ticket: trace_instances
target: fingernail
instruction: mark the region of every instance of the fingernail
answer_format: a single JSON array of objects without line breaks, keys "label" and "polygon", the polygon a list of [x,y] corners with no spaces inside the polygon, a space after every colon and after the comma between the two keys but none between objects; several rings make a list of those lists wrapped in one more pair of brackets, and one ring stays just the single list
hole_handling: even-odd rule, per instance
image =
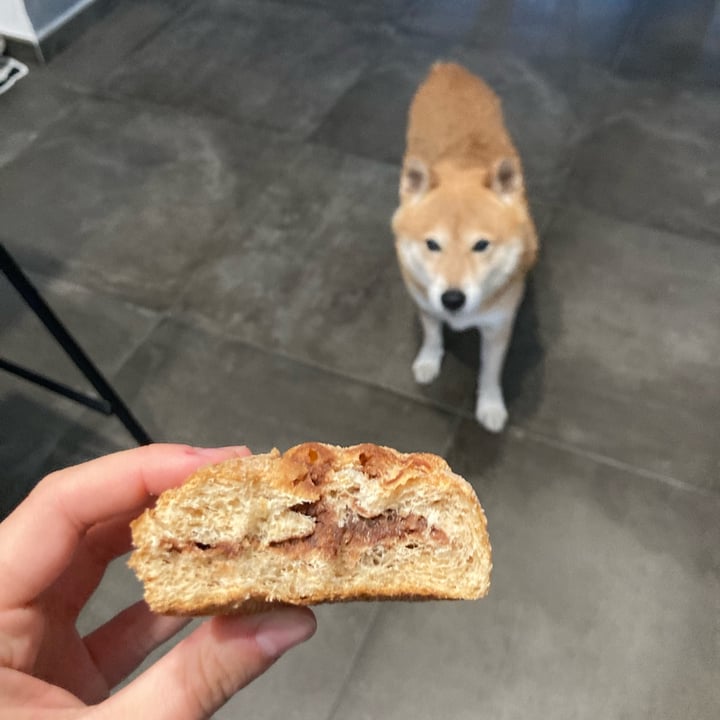
[{"label": "fingernail", "polygon": [[293,609],[274,611],[266,615],[259,624],[256,630],[255,638],[257,644],[268,657],[276,658],[297,644],[309,638],[316,632],[316,621],[314,615],[307,610]]},{"label": "fingernail", "polygon": [[191,453],[204,458],[212,459],[247,456],[251,454],[250,450],[245,446],[224,446],[226,447],[212,448],[208,448],[194,447],[190,448]]}]

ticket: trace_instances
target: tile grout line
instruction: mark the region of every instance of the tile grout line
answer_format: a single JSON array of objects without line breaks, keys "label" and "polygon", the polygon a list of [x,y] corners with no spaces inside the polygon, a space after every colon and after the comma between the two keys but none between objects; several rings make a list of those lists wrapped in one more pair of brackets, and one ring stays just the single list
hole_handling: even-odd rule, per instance
[{"label": "tile grout line", "polygon": [[297,364],[303,367],[327,374],[338,379],[353,382],[366,387],[388,393],[405,400],[441,411],[449,415],[456,416],[460,414],[464,418],[470,417],[469,410],[465,413],[457,408],[440,402],[418,397],[385,385],[377,384],[361,377],[346,373],[338,369],[320,364],[307,359],[289,354],[280,350],[271,349],[237,335],[203,323],[196,323],[197,318],[190,315],[182,314],[169,318],[176,322],[207,333],[217,338],[228,338],[247,347],[264,354]]},{"label": "tile grout line", "polygon": [[[692,245],[718,247],[718,239],[707,234],[685,235],[678,230],[659,223],[653,224],[623,217],[619,215],[612,215],[572,199],[568,201],[562,202],[558,201],[544,202],[549,214],[549,219],[541,233],[551,229],[558,217],[562,214],[574,213],[578,212],[596,217],[605,221],[675,237],[679,238]],[[565,179],[564,187],[568,185],[570,178]],[[713,228],[703,228],[705,234]]]},{"label": "tile grout line", "polygon": [[[673,477],[642,468],[594,451],[575,446],[570,443],[518,425],[511,425],[504,431],[513,434],[519,439],[529,438],[536,442],[562,451],[574,456],[590,460],[604,466],[612,467],[642,478],[660,483],[675,489],[705,497],[714,498],[720,497],[720,492],[688,483]],[[452,408],[433,401],[424,401],[391,388],[376,385],[366,380],[346,375],[336,370],[309,363],[297,358],[273,351],[233,337],[235,341],[253,350],[309,368],[342,380],[348,380],[422,406],[437,410],[453,417],[452,425],[441,451],[442,457],[447,457],[455,442],[462,421],[474,421],[474,417],[469,412]],[[116,377],[160,325],[168,321],[182,322],[167,312],[158,312],[156,320],[132,350],[128,352],[124,360],[108,377]],[[52,453],[66,436],[66,431],[53,446]],[[80,414],[78,421],[87,414],[89,410]],[[222,333],[213,333],[217,337],[222,337]]]},{"label": "tile grout line", "polygon": [[[435,408],[451,414],[456,417],[450,439],[446,444],[447,449],[452,446],[453,439],[462,420],[468,417],[468,413],[464,410],[449,406],[435,401],[417,397],[349,375],[337,370],[312,363],[281,353],[273,351],[238,338],[238,340],[244,344],[272,355],[281,357],[293,362],[299,363],[325,373],[329,373],[343,379],[348,379],[382,391],[387,392],[422,405]],[[568,443],[530,431],[525,430],[529,437],[533,437],[540,442],[544,442],[575,454],[588,457],[605,464],[614,465],[640,475],[684,489],[698,491],[697,487],[676,479],[639,468],[600,454],[578,448]],[[616,54],[616,61],[612,66],[614,71],[617,61],[633,30],[640,21],[640,11],[647,5],[641,4],[638,14],[629,26],[625,36],[618,47]],[[149,335],[162,322],[173,315],[166,312],[159,312],[157,321],[148,333]],[[122,103],[123,99],[140,104],[153,105],[145,100],[130,95],[121,97],[117,101]],[[188,12],[189,4],[174,18],[170,18],[158,31],[165,28],[179,17]],[[203,117],[233,122],[233,120],[224,116],[204,113]],[[170,105],[156,104],[160,106],[186,112],[185,108]],[[262,124],[256,126],[282,134],[278,130]],[[132,350],[116,372],[122,368],[134,353]],[[146,336],[136,347],[135,351],[147,340]],[[144,40],[139,46],[133,49],[129,55],[145,44]],[[310,141],[306,138],[298,141],[300,145]],[[549,228],[556,213],[554,212],[552,217],[548,222]],[[561,206],[557,206],[557,212],[561,212]],[[574,164],[574,156],[570,164]],[[148,37],[153,38],[155,33]],[[174,303],[169,307],[174,308]],[[580,209],[586,210],[580,205]],[[215,334],[221,334],[218,330]],[[117,99],[110,96],[110,99]]]},{"label": "tile grout line", "polygon": [[305,141],[300,138],[295,138],[287,131],[261,122],[220,113],[213,112],[204,108],[188,106],[184,104],[161,101],[126,92],[111,90],[105,85],[98,87],[89,87],[75,84],[70,80],[59,80],[62,86],[78,95],[78,99],[84,99],[102,103],[110,102],[119,105],[126,105],[132,108],[143,108],[158,111],[170,112],[191,118],[229,124],[240,129],[244,126],[274,134],[280,139],[300,144]]},{"label": "tile grout line", "polygon": [[345,675],[341,681],[339,689],[331,705],[325,720],[334,720],[341,703],[346,690],[348,687],[356,667],[368,644],[371,633],[376,626],[383,608],[379,603],[371,620],[359,645],[354,654],[351,662]]},{"label": "tile grout line", "polygon": [[[90,88],[82,84],[78,85],[68,78],[63,77],[61,72],[59,77],[52,78],[56,85],[63,88],[74,95],[73,100],[51,123],[43,128],[28,146],[21,151],[20,155],[34,145],[35,141],[51,127],[73,112],[77,107],[77,103],[88,97],[92,97],[101,87]],[[172,13],[168,18],[131,48],[120,58],[118,65],[123,64],[133,55],[155,39],[162,32],[189,13],[189,9],[192,5],[192,0],[186,0],[176,13]],[[100,22],[112,19],[111,15],[119,9],[116,5]],[[94,22],[82,35],[92,33]],[[14,161],[18,156],[14,156],[10,162]],[[62,52],[56,57],[62,57]],[[139,6],[142,3],[133,3]],[[5,165],[0,165],[1,170]]]},{"label": "tile grout line", "polygon": [[[160,325],[169,320],[201,330],[217,337],[228,337],[244,346],[267,355],[294,363],[341,380],[347,380],[421,406],[439,411],[453,417],[452,427],[441,453],[446,456],[453,444],[461,423],[465,420],[475,420],[469,411],[426,398],[420,398],[387,386],[376,384],[366,379],[347,374],[335,368],[328,367],[250,342],[236,335],[228,335],[220,330],[196,322],[192,315],[174,314],[175,305],[159,311],[126,299],[122,296],[109,295],[119,301],[143,311],[155,314],[156,320],[135,347],[128,353],[121,363],[109,376],[115,377]],[[603,454],[582,448],[524,427],[510,425],[508,430],[531,438],[538,442],[593,461],[603,465],[617,468],[635,475],[656,481],[674,488],[710,497],[716,497],[718,493],[672,477],[630,464]],[[97,291],[76,282],[60,280],[69,285],[92,292]],[[53,447],[53,452],[65,436],[64,434]],[[54,280],[44,273],[39,272],[35,274]]]},{"label": "tile grout line", "polygon": [[[153,101],[141,96],[111,90],[110,85],[115,74],[132,56],[142,50],[168,28],[180,22],[189,15],[194,7],[191,0],[187,1],[177,14],[168,19],[130,50],[121,60],[117,69],[106,78],[104,82],[94,87],[75,86],[71,81],[59,81],[63,86],[89,97],[97,99],[109,99],[121,102],[125,99],[181,112],[191,115],[208,117],[275,132],[299,143],[310,142],[312,136],[320,127],[325,119],[350,89],[355,87],[373,62],[368,60],[352,85],[338,96],[311,128],[294,138],[289,130],[272,126],[266,123],[243,118],[239,119],[232,116],[200,109],[195,111],[181,104]],[[326,12],[322,7],[309,3],[300,6],[308,10]],[[336,18],[339,23],[351,28],[355,23]],[[282,0],[277,3],[282,6]]]},{"label": "tile grout line", "polygon": [[[156,321],[150,325],[148,329],[132,350],[130,350],[126,353],[124,358],[117,368],[110,372],[100,369],[104,377],[115,387],[114,382],[116,378],[155,331],[166,318],[166,314],[159,311],[156,315]],[[53,457],[63,441],[74,432],[75,432],[86,417],[92,417],[96,415],[91,409],[85,409],[78,415],[76,420],[62,433],[52,445],[46,459],[49,459]],[[119,422],[117,416],[111,415],[106,417],[110,422],[114,421]],[[131,448],[137,447],[134,440]]]},{"label": "tile grout line", "polygon": [[[607,119],[606,109],[610,103],[610,99],[615,91],[610,90],[605,98],[589,116],[585,125],[585,132],[580,135],[568,157],[567,172],[559,190],[557,198],[548,205],[557,206],[557,214],[567,209],[593,213],[599,216],[620,222],[634,225],[671,234],[679,234],[658,224],[637,223],[618,216],[601,213],[571,198],[569,203],[567,189],[571,182],[574,168],[582,145],[592,134],[596,129],[600,128]],[[623,81],[623,75],[618,71],[623,55],[631,37],[639,26],[647,6],[647,1],[640,3],[638,8],[634,10],[613,58],[608,67],[608,71],[611,77]],[[709,238],[694,236],[690,238],[696,242],[709,242],[716,244]],[[567,198],[561,204],[560,198]],[[556,212],[552,214],[554,221]],[[553,223],[548,223],[549,228]]]},{"label": "tile grout line", "polygon": [[[340,380],[350,381],[374,390],[380,391],[409,402],[450,415],[454,424],[450,437],[442,449],[445,454],[450,450],[460,425],[464,421],[476,422],[472,411],[450,406],[434,400],[414,396],[393,388],[376,384],[366,379],[347,374],[335,368],[326,367],[303,358],[295,357],[280,351],[269,349],[236,336],[223,333],[217,329],[196,324],[191,316],[174,317],[170,316],[169,319],[192,328],[199,329],[216,337],[230,338],[244,346],[269,356],[275,357],[330,376]],[[544,444],[564,451],[576,456],[591,460],[599,464],[624,470],[629,473],[679,489],[707,496],[715,497],[720,494],[666,475],[649,470],[572,444],[543,434],[520,425],[510,424],[505,431],[524,435]]]},{"label": "tile grout line", "polygon": [[332,151],[346,158],[366,161],[390,168],[398,169],[398,164],[366,154],[351,152],[313,138],[317,128],[313,129],[305,134],[295,136],[292,131],[274,126],[259,120],[216,113],[204,108],[166,102],[148,98],[130,93],[110,90],[104,87],[92,88],[75,85],[70,81],[60,80],[60,84],[75,95],[77,100],[89,100],[100,103],[113,103],[139,109],[170,112],[194,119],[230,125],[234,128],[240,130],[247,128],[267,133],[278,140],[300,148],[304,146]]},{"label": "tile grout line", "polygon": [[[179,7],[176,12],[171,12],[167,19],[162,22],[147,35],[130,48],[118,61],[115,71],[122,65],[124,65],[133,54],[142,50],[148,44],[156,39],[158,35],[165,31],[169,27],[189,14],[190,9],[192,6],[192,0],[184,0],[184,4]],[[131,4],[137,7],[142,7],[142,2],[138,2],[134,0]],[[113,74],[112,71],[106,80]],[[116,7],[113,12],[118,11]],[[89,28],[90,33],[93,28]]]},{"label": "tile grout line", "polygon": [[529,438],[536,442],[568,453],[575,456],[591,460],[599,464],[621,470],[628,473],[669,486],[675,489],[706,497],[720,499],[720,492],[683,481],[673,477],[635,466],[600,453],[577,447],[569,443],[520,426],[512,426],[508,429],[519,439]]},{"label": "tile grout line", "polygon": [[[552,204],[557,206],[557,210],[552,217],[553,222],[560,213],[567,212],[568,207],[577,207],[584,209],[582,205],[572,200],[568,201],[568,189],[571,184],[574,170],[582,146],[602,124],[606,109],[610,104],[610,97],[614,91],[610,91],[603,100],[588,117],[584,125],[584,131],[579,134],[575,143],[567,158],[567,170],[558,190],[556,200]],[[546,229],[550,229],[553,223],[548,221]],[[542,245],[540,250],[542,254]]]},{"label": "tile grout line", "polygon": [[465,419],[462,414],[458,413],[453,426],[449,434],[446,442],[442,449],[441,456],[444,458],[448,458],[452,449],[455,445],[457,441],[457,437],[462,423]]},{"label": "tile grout line", "polygon": [[[194,108],[179,104],[158,101],[128,93],[112,91],[105,86],[93,88],[74,85],[71,81],[60,79],[59,84],[77,95],[77,100],[90,99],[99,102],[113,102],[123,105],[127,103],[131,106],[176,112],[192,118],[228,123],[239,128],[244,126],[276,135],[278,139],[286,141],[299,147],[306,145],[329,149],[349,158],[356,158],[395,168],[397,164],[365,154],[350,152],[313,138],[315,133],[322,123],[322,118],[314,128],[302,135],[293,136],[292,132],[259,121],[211,112],[201,108]],[[572,178],[572,171],[583,140],[598,126],[598,120],[602,117],[604,110],[602,104],[588,120],[587,131],[579,139],[569,156],[567,162],[568,169],[559,191],[559,196],[564,196],[566,189]],[[563,204],[559,199],[539,198],[538,201],[552,209],[551,217],[546,226],[551,225],[555,214],[567,206],[579,210],[597,212],[575,201]],[[602,214],[605,217],[651,229],[674,234],[678,233],[664,225],[639,223],[617,216]],[[714,243],[713,239],[704,236],[689,238],[697,242]],[[58,120],[66,117],[74,108],[70,107]],[[162,29],[176,20],[173,18],[163,25]],[[34,142],[19,154],[24,154]],[[323,118],[333,110],[332,106]],[[614,71],[611,66],[610,72],[614,75]],[[49,128],[43,128],[43,133]],[[10,162],[16,161],[16,156]]]}]

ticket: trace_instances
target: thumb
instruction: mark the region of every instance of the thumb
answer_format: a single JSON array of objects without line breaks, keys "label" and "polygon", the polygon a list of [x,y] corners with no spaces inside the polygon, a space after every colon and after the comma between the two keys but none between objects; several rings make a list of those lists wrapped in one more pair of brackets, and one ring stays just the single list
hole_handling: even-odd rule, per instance
[{"label": "thumb", "polygon": [[213,618],[202,625],[135,680],[104,703],[103,717],[112,718],[147,717],[149,712],[158,720],[199,720],[208,718],[236,692],[265,671],[287,650],[312,636],[316,628],[316,621],[312,612],[305,608],[284,608],[253,616],[230,616]]}]

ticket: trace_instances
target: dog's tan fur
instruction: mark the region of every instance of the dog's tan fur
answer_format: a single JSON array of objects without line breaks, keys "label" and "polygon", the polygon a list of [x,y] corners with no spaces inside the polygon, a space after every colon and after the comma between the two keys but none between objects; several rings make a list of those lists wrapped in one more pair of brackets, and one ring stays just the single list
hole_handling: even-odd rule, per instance
[{"label": "dog's tan fur", "polygon": [[[424,333],[423,345],[412,367],[417,382],[431,382],[438,374],[443,354],[442,322],[457,330],[478,326],[483,338],[476,417],[488,430],[499,431],[505,424],[507,415],[500,386],[500,377],[516,311],[523,294],[526,275],[535,262],[538,249],[537,234],[527,205],[520,158],[506,130],[499,99],[483,81],[455,63],[436,63],[418,90],[410,108],[406,150],[400,184],[400,203],[392,222],[400,268],[407,288],[419,307]],[[449,309],[450,294],[456,302],[461,293],[462,307]],[[488,241],[485,249],[479,249],[478,240]]]}]

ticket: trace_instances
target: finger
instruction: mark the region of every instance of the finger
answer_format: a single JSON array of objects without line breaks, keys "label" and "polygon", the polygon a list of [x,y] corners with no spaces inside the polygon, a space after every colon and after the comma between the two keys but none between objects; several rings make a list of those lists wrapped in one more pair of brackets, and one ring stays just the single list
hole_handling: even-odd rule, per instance
[{"label": "finger", "polygon": [[54,605],[56,611],[63,611],[68,619],[75,620],[92,594],[97,588],[110,562],[129,551],[132,545],[131,532],[129,523],[138,514],[139,510],[93,526],[83,537],[71,561],[47,593]]},{"label": "finger", "polygon": [[93,525],[141,508],[148,499],[168,488],[179,485],[194,471],[203,465],[249,454],[248,448],[236,447],[213,449],[199,449],[181,445],[150,445],[110,455],[54,473],[41,481],[28,497],[0,526],[0,545],[7,559],[0,561],[0,573],[5,579],[0,589],[0,607],[14,606],[28,602],[53,583],[68,564],[85,532]]},{"label": "finger", "polygon": [[[0,717],[18,720],[37,718],[42,711],[53,711],[74,709],[79,710],[84,707],[82,701],[64,689],[46,682],[20,671],[0,666],[0,684],[3,702],[0,711]],[[73,713],[73,717],[78,716]]]},{"label": "finger", "polygon": [[190,618],[165,616],[152,613],[144,601],[140,601],[126,609],[87,636],[84,642],[98,669],[104,677],[108,686],[112,688],[126,677],[156,648],[173,636],[190,622]]},{"label": "finger", "polygon": [[[216,617],[201,626],[143,674],[108,700],[106,705],[110,717],[143,717],[149,707],[154,708],[153,717],[157,720],[198,720],[209,717],[235,693],[268,668],[288,649],[310,637],[316,629],[314,614],[306,608],[286,608],[256,616],[242,617]],[[156,702],[160,696],[164,699],[161,705]]]}]

